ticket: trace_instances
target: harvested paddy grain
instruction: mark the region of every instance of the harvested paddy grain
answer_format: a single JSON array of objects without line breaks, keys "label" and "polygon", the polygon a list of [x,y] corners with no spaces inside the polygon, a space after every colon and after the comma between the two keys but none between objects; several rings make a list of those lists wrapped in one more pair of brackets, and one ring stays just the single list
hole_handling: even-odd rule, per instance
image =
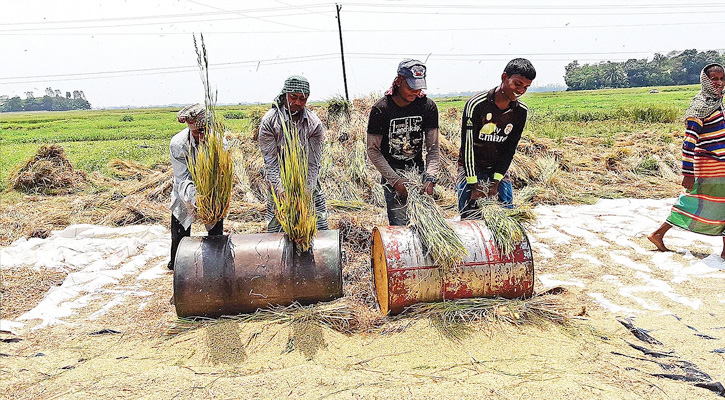
[{"label": "harvested paddy grain", "polygon": [[209,362],[214,365],[221,364],[230,364],[234,365],[239,364],[245,361],[247,357],[244,344],[241,339],[239,322],[231,320],[220,320],[217,322],[206,324],[205,328],[208,353],[207,357]]},{"label": "harvested paddy grain", "polygon": [[21,267],[17,268],[0,268],[0,305],[0,319],[12,320],[37,306],[45,296],[49,289],[61,285],[69,272],[65,271],[43,268],[38,269]]}]

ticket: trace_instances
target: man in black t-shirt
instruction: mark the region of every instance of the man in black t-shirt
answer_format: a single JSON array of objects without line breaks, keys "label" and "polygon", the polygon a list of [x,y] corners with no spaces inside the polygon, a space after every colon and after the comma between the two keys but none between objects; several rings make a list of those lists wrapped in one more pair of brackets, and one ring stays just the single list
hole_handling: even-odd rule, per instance
[{"label": "man in black t-shirt", "polygon": [[[371,161],[381,173],[389,223],[391,225],[407,225],[409,221],[407,210],[407,188],[400,172],[410,168],[423,174],[423,192],[432,195],[439,169],[438,112],[435,102],[425,96],[422,90],[426,88],[426,67],[421,61],[406,59],[399,64],[396,77],[390,89],[371,109],[367,131],[367,152]],[[423,142],[426,148],[426,159],[424,164],[423,157]]]},{"label": "man in black t-shirt", "polygon": [[497,197],[499,202],[510,208],[513,200],[511,182],[505,177],[511,163],[526,122],[528,109],[524,103],[518,100],[528,89],[537,73],[529,60],[518,57],[507,64],[501,77],[500,85],[488,91],[481,92],[471,97],[466,103],[463,112],[461,134],[461,144],[458,162],[458,184],[457,191],[461,218],[466,219],[472,216],[476,201],[480,197]]}]

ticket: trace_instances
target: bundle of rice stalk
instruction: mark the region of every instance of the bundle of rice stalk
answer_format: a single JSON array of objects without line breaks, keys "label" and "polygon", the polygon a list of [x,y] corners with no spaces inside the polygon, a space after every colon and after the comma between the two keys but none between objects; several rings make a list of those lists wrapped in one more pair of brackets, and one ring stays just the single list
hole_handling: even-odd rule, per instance
[{"label": "bundle of rice stalk", "polygon": [[525,237],[525,231],[524,224],[530,223],[536,219],[532,209],[524,206],[519,206],[511,209],[504,207],[494,200],[488,199],[479,199],[476,204],[477,208],[471,218],[481,220],[485,223],[492,235],[494,242],[501,251],[503,255],[508,255],[512,253],[516,247]]},{"label": "bundle of rice stalk", "polygon": [[211,90],[208,75],[209,62],[202,34],[201,37],[201,50],[198,46],[194,35],[194,44],[197,55],[197,59],[205,92],[205,102],[207,121],[206,132],[195,157],[190,154],[187,160],[188,167],[196,188],[196,196],[197,218],[206,225],[213,225],[226,215],[229,208],[233,178],[233,162],[230,152],[224,146],[223,135],[224,129],[221,118],[216,118],[215,112],[216,100],[216,92]]},{"label": "bundle of rice stalk", "polygon": [[288,124],[283,115],[284,109],[278,109],[278,113],[284,133],[284,144],[279,156],[280,176],[280,183],[284,192],[284,196],[278,197],[276,191],[272,189],[272,195],[276,208],[276,218],[289,238],[296,246],[297,250],[302,252],[307,251],[312,247],[312,241],[317,231],[317,217],[312,192],[307,188],[308,166],[308,155],[306,150],[302,145],[296,126],[289,115]]},{"label": "bundle of rice stalk", "polygon": [[408,197],[408,210],[411,224],[424,247],[426,255],[430,255],[436,265],[442,268],[443,273],[456,265],[460,265],[469,253],[460,238],[444,217],[442,212],[431,196],[420,192],[423,186],[421,174],[414,171],[408,170],[403,173],[403,178],[407,181]]},{"label": "bundle of rice stalk", "polygon": [[340,210],[351,211],[357,211],[365,209],[369,206],[366,202],[358,200],[348,200],[332,199],[327,200],[327,205],[332,208]]},{"label": "bundle of rice stalk", "polygon": [[433,324],[449,337],[455,339],[461,339],[470,331],[473,324],[484,322],[492,327],[502,323],[518,326],[526,324],[530,325],[543,326],[548,322],[566,326],[569,322],[569,316],[573,311],[572,307],[557,297],[550,295],[542,295],[524,299],[484,298],[471,298],[432,303],[420,303],[410,306],[395,319],[410,318],[429,318]]}]

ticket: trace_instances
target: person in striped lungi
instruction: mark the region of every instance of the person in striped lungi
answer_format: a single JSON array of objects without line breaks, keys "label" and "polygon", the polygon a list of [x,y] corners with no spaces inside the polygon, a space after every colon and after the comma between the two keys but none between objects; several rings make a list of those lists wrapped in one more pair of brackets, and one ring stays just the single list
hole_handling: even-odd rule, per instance
[{"label": "person in striped lungi", "polygon": [[[308,80],[302,76],[295,75],[288,78],[284,83],[283,88],[275,100],[275,104],[263,117],[260,123],[258,141],[265,164],[265,179],[271,190],[275,191],[279,199],[285,194],[280,179],[280,167],[278,158],[284,142],[283,119],[287,124],[291,120],[295,125],[301,141],[308,155],[307,187],[312,192],[317,216],[317,230],[329,230],[328,215],[325,198],[318,181],[322,155],[322,148],[324,141],[324,127],[318,116],[306,106],[310,91],[310,86]],[[274,233],[282,232],[282,227],[275,215],[275,206],[271,195],[268,196],[266,217],[268,222],[267,231]]]},{"label": "person in striped lungi", "polygon": [[661,251],[669,251],[663,240],[666,233],[673,225],[693,232],[715,236],[723,236],[723,249],[720,256],[725,259],[725,120],[723,116],[723,89],[725,85],[725,70],[721,64],[714,63],[704,67],[700,76],[701,90],[694,98],[686,112],[686,132],[682,150],[682,185],[686,191],[676,201],[667,220],[655,231],[647,237]]}]

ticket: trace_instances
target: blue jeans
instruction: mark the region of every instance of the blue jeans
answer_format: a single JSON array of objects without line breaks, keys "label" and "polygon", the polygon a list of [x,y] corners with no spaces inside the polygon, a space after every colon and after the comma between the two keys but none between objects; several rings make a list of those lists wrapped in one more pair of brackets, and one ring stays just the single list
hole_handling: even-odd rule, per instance
[{"label": "blue jeans", "polygon": [[[469,184],[464,180],[459,183],[457,188],[458,204],[459,211],[461,215],[461,219],[466,219],[470,218],[475,206],[474,202],[470,201],[473,190],[477,184]],[[498,189],[498,193],[497,197],[499,202],[507,208],[513,208],[513,194],[511,182],[505,178],[499,182]],[[493,173],[477,172],[476,176],[477,176],[479,183],[492,182],[493,180]]]}]

